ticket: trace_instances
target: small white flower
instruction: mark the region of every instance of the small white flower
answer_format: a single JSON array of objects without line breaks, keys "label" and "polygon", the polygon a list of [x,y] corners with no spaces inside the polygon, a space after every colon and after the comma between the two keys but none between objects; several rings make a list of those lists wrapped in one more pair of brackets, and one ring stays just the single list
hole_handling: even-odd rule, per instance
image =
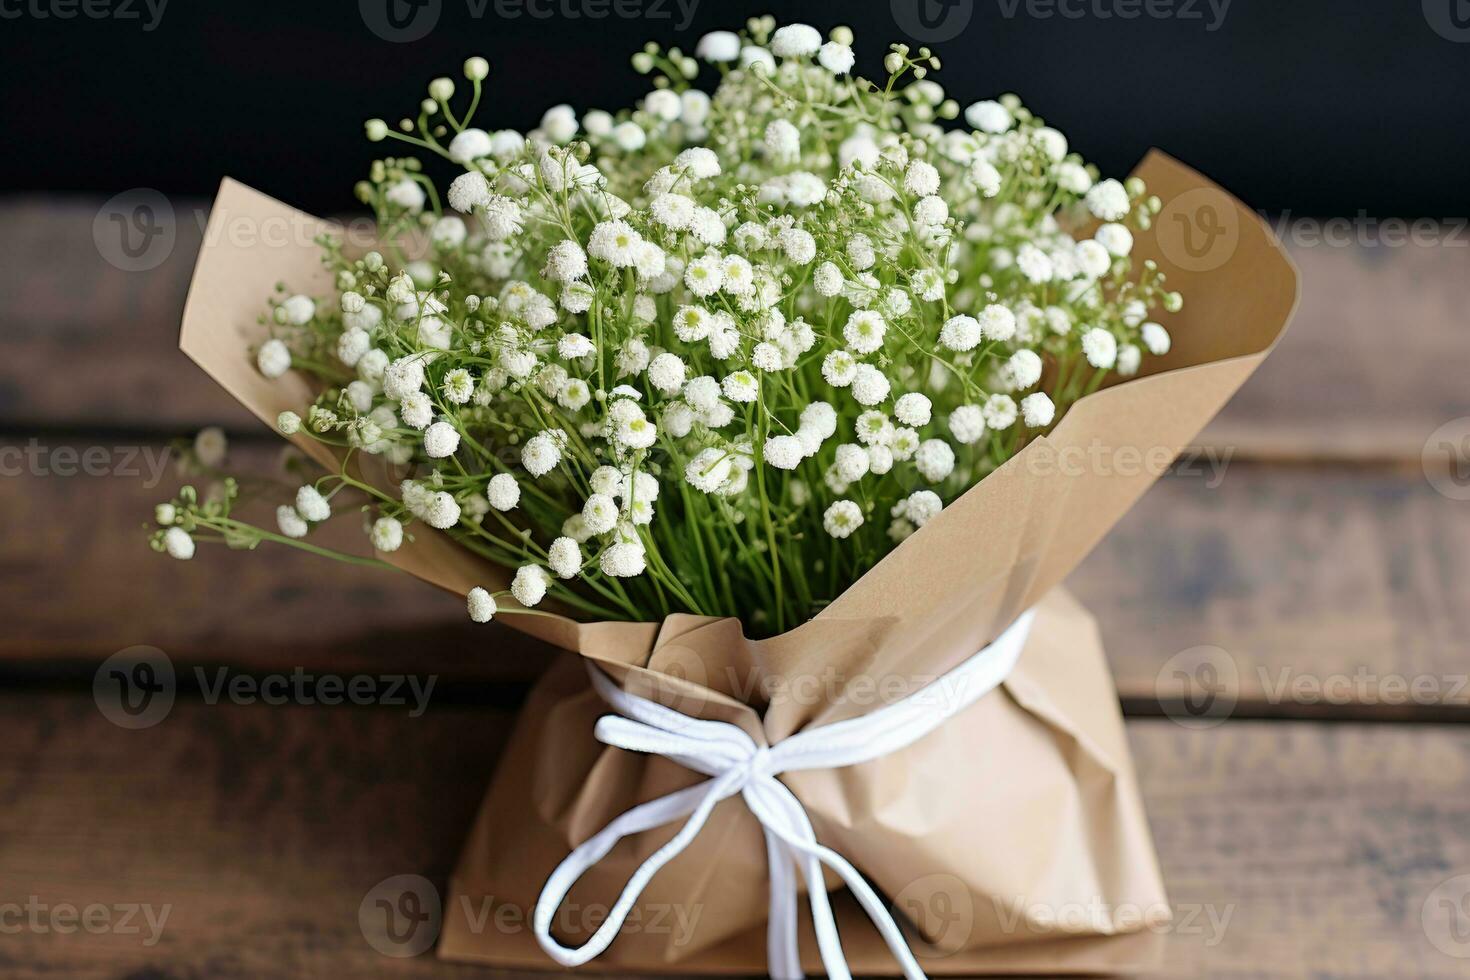
[{"label": "small white flower", "polygon": [[607,547],[599,557],[599,566],[603,573],[611,577],[634,577],[643,573],[646,567],[646,558],[644,550],[641,545],[630,542],[620,542]]},{"label": "small white flower", "polygon": [[722,390],[727,398],[736,403],[752,403],[759,397],[759,383],[755,376],[748,371],[741,370],[726,376],[721,383]]},{"label": "small white flower", "polygon": [[705,34],[696,45],[696,55],[703,60],[714,63],[732,62],[739,58],[741,49],[741,40],[737,34],[727,31],[716,31]]},{"label": "small white flower", "polygon": [[496,600],[484,588],[476,587],[470,590],[467,597],[467,607],[470,618],[477,623],[485,623],[491,621],[497,610]]},{"label": "small white flower", "polygon": [[404,396],[399,405],[398,415],[404,426],[419,430],[426,428],[433,419],[433,405],[428,395],[421,391],[414,391]]},{"label": "small white flower", "polygon": [[937,483],[947,478],[954,470],[955,458],[953,450],[943,439],[930,439],[922,442],[915,453],[914,463],[921,475],[930,482]]},{"label": "small white flower", "polygon": [[270,339],[261,346],[257,356],[257,366],[263,376],[272,379],[279,378],[290,369],[292,361],[291,351],[280,339]]},{"label": "small white flower", "polygon": [[1017,417],[1017,406],[1015,400],[1008,395],[1001,393],[996,393],[988,397],[982,409],[986,426],[992,430],[1001,431],[1010,427],[1015,421]]},{"label": "small white flower", "polygon": [[448,147],[448,152],[452,160],[462,165],[466,165],[477,159],[491,155],[492,149],[492,141],[490,135],[482,129],[468,128],[458,133],[451,141]]},{"label": "small white flower", "polygon": [[459,504],[449,493],[441,491],[431,494],[427,499],[424,509],[424,520],[432,526],[438,529],[446,529],[452,527],[459,522],[461,511]]},{"label": "small white flower", "polygon": [[1088,363],[1097,369],[1109,369],[1114,366],[1117,354],[1117,340],[1107,329],[1096,327],[1085,332],[1081,339],[1082,350]]},{"label": "small white flower", "polygon": [[1016,255],[1016,265],[1028,280],[1038,284],[1047,282],[1052,279],[1055,269],[1052,259],[1044,252],[1031,243],[1027,243],[1020,248]]},{"label": "small white flower", "polygon": [[309,322],[315,314],[315,302],[307,296],[298,294],[290,297],[280,304],[280,309],[287,323],[297,326],[302,326]]},{"label": "small white flower", "polygon": [[358,365],[363,357],[371,348],[371,342],[370,337],[366,330],[358,327],[351,327],[343,332],[338,339],[336,347],[337,356],[347,367],[354,367]]},{"label": "small white flower", "polygon": [[936,194],[940,185],[940,176],[938,170],[931,164],[922,160],[915,160],[910,163],[904,175],[903,185],[906,193],[914,197],[925,197]]},{"label": "small white flower", "polygon": [[813,274],[813,285],[818,294],[824,297],[832,297],[841,292],[845,284],[843,275],[839,267],[832,262],[828,261],[820,264]]},{"label": "small white flower", "polygon": [[891,387],[888,378],[874,366],[867,364],[858,364],[851,385],[851,389],[854,399],[860,404],[867,406],[877,405],[888,397]]},{"label": "small white flower", "polygon": [[759,370],[767,372],[779,370],[783,363],[783,357],[780,347],[768,342],[763,342],[756,345],[752,352],[752,364]]},{"label": "small white flower", "polygon": [[559,242],[548,251],[543,274],[546,278],[560,282],[568,282],[580,279],[587,273],[587,256],[580,244],[572,240],[568,239]]},{"label": "small white flower", "polygon": [[276,511],[277,527],[284,536],[295,539],[306,537],[309,531],[309,525],[295,508],[290,505],[280,505]]},{"label": "small white flower", "polygon": [[856,422],[855,429],[858,440],[865,445],[886,445],[891,442],[896,431],[891,421],[883,411],[869,410],[860,414]]},{"label": "small white flower", "polygon": [[716,447],[711,447],[703,450],[690,461],[685,470],[686,482],[705,493],[712,493],[720,489],[730,477],[734,465],[729,452]]},{"label": "small white flower", "polygon": [[981,333],[988,340],[1004,342],[1011,340],[1015,335],[1017,327],[1016,317],[1010,309],[1000,304],[989,304],[981,311],[978,321]]},{"label": "small white flower", "polygon": [[1048,395],[1042,392],[1038,392],[1027,396],[1021,400],[1020,406],[1023,420],[1026,426],[1033,428],[1041,428],[1050,424],[1055,416],[1055,408],[1054,404]]},{"label": "small white flower", "polygon": [[314,486],[308,484],[299,488],[296,495],[295,510],[308,521],[319,522],[327,520],[331,515],[330,504]]},{"label": "small white flower", "polygon": [[974,444],[987,435],[987,428],[981,406],[966,404],[955,408],[950,414],[948,421],[949,430],[956,441],[964,445]]},{"label": "small white flower", "polygon": [[862,354],[872,353],[882,348],[887,327],[885,320],[880,314],[872,310],[856,310],[849,317],[843,329],[844,338],[851,349]]},{"label": "small white flower", "polygon": [[489,204],[492,196],[487,179],[484,174],[477,171],[468,171],[459,175],[451,182],[447,194],[447,200],[453,209],[462,213],[469,213],[477,208],[483,208]]},{"label": "small white flower", "polygon": [[641,235],[627,222],[617,219],[598,223],[592,231],[587,249],[589,255],[619,268],[631,267],[636,264],[640,247],[644,243]]},{"label": "small white flower", "polygon": [[1116,362],[1116,368],[1121,376],[1128,377],[1136,374],[1141,364],[1141,349],[1132,344],[1124,344],[1119,347]]},{"label": "small white flower", "polygon": [[512,596],[523,606],[529,608],[538,605],[546,595],[548,584],[548,575],[541,567],[534,565],[520,566],[515,575],[511,587]]},{"label": "small white flower", "polygon": [[852,48],[847,45],[832,41],[828,41],[821,46],[818,55],[818,61],[821,66],[834,74],[844,74],[850,71],[854,64],[855,58]]},{"label": "small white flower", "polygon": [[961,352],[973,349],[979,342],[982,336],[981,324],[975,318],[965,314],[958,314],[947,320],[941,328],[939,339],[940,344],[953,351]]},{"label": "small white flower", "polygon": [[1086,193],[1085,200],[1087,207],[1094,216],[1104,221],[1115,222],[1126,216],[1129,210],[1129,201],[1127,191],[1119,181],[1110,178],[1099,182]]},{"label": "small white flower", "polygon": [[574,578],[579,574],[583,559],[577,540],[566,536],[560,536],[554,540],[548,551],[548,563],[551,568],[560,578],[567,579]]},{"label": "small white flower", "polygon": [[854,501],[843,499],[835,502],[826,509],[823,519],[824,528],[833,538],[847,538],[865,522],[860,508]]},{"label": "small white flower", "polygon": [[467,237],[468,230],[463,220],[456,215],[446,215],[435,222],[431,228],[429,234],[431,240],[440,250],[454,249],[463,244]]},{"label": "small white flower", "polygon": [[773,74],[776,66],[774,57],[767,49],[753,45],[745,45],[740,49],[739,56],[741,67],[759,74]]},{"label": "small white flower", "polygon": [[800,427],[809,428],[824,440],[835,434],[837,426],[837,412],[831,404],[823,401],[809,403],[800,414]]},{"label": "small white flower", "polygon": [[612,134],[613,141],[623,150],[630,153],[635,152],[643,148],[647,141],[647,133],[638,123],[632,120],[625,120],[614,127]]},{"label": "small white flower", "polygon": [[977,157],[970,164],[969,174],[983,198],[993,198],[1000,192],[1003,180],[1000,171],[990,162],[981,157]]},{"label": "small white flower", "polygon": [[389,187],[385,194],[386,200],[411,213],[418,213],[422,210],[426,200],[425,191],[419,183],[410,178],[404,178]]},{"label": "small white flower", "polygon": [[1010,129],[1014,118],[1011,113],[1004,105],[992,100],[987,100],[973,103],[965,110],[964,117],[967,123],[975,129],[991,134],[1000,134]]},{"label": "small white flower", "polygon": [[616,525],[618,517],[618,506],[612,497],[601,493],[593,493],[586,499],[581,513],[588,533],[598,535],[611,531]]},{"label": "small white flower", "polygon": [[1133,246],[1133,236],[1127,227],[1116,223],[1108,223],[1099,227],[1094,236],[1094,240],[1105,248],[1109,254],[1115,257],[1124,257],[1130,254]]},{"label": "small white flower", "polygon": [[789,261],[797,265],[805,265],[814,260],[816,253],[816,245],[814,237],[804,229],[798,228],[790,228],[780,234],[778,242],[783,252]]},{"label": "small white flower", "polygon": [[300,416],[296,413],[291,411],[283,411],[278,415],[277,422],[277,427],[280,432],[285,435],[293,435],[300,431],[302,421]]},{"label": "small white flower", "polygon": [[498,511],[504,512],[514,509],[518,504],[521,493],[519,486],[514,477],[506,472],[493,476],[488,483],[486,495],[490,505]]},{"label": "small white flower", "polygon": [[1078,243],[1075,248],[1075,254],[1076,262],[1083,275],[1089,279],[1096,279],[1106,274],[1111,267],[1112,258],[1108,251],[1102,244],[1095,240],[1086,240]]},{"label": "small white flower", "polygon": [[451,423],[439,421],[430,425],[425,431],[423,441],[426,454],[431,458],[446,458],[453,455],[458,450],[460,442],[460,434]]},{"label": "small white flower", "polygon": [[388,553],[395,552],[401,547],[403,540],[403,525],[397,519],[385,516],[377,519],[372,526],[370,536],[373,547],[379,552]]},{"label": "small white flower", "polygon": [[834,467],[839,477],[846,482],[850,483],[855,482],[867,474],[869,470],[869,458],[865,448],[856,444],[844,444],[837,447],[835,454]]},{"label": "small white flower", "polygon": [[164,534],[163,539],[166,553],[177,560],[189,560],[195,555],[195,543],[190,535],[181,528],[177,527],[170,527]]},{"label": "small white flower", "polygon": [[[714,151],[705,147],[691,147],[682,151],[675,157],[674,166],[687,171],[695,178],[706,179],[718,176],[721,172],[721,166],[718,157]],[[685,120],[690,122],[687,103],[685,109]]]},{"label": "small white flower", "polygon": [[902,508],[902,516],[921,528],[939,514],[943,506],[941,498],[931,490],[920,490],[911,494],[898,506]]},{"label": "small white flower", "polygon": [[1161,356],[1168,353],[1171,347],[1171,339],[1169,334],[1163,326],[1155,322],[1144,322],[1140,328],[1140,338],[1149,351],[1156,356]]},{"label": "small white flower", "polygon": [[723,283],[724,274],[720,256],[713,253],[707,253],[688,263],[684,276],[684,282],[691,292],[702,298],[710,296],[719,291]]},{"label": "small white flower", "polygon": [[415,355],[397,359],[388,365],[383,375],[382,382],[385,395],[392,400],[401,401],[410,394],[421,390],[425,380],[424,363],[420,356]]},{"label": "small white flower", "polygon": [[523,466],[534,476],[540,476],[550,472],[561,460],[561,449],[552,438],[543,433],[533,437],[523,446],[521,457]]},{"label": "small white flower", "polygon": [[1039,355],[1029,349],[1022,349],[1015,352],[1007,362],[1007,369],[1011,380],[1017,389],[1024,389],[1033,386],[1040,380],[1043,369],[1043,363]]},{"label": "small white flower", "polygon": [[645,418],[639,417],[630,419],[621,423],[616,432],[616,442],[624,448],[637,450],[650,448],[657,439],[657,427]]},{"label": "small white flower", "polygon": [[776,119],[768,123],[764,131],[763,142],[767,152],[776,162],[787,163],[795,161],[800,155],[801,134],[794,124],[784,119]]},{"label": "small white flower", "polygon": [[805,24],[796,23],[786,25],[777,29],[771,39],[771,52],[781,57],[805,57],[817,53],[822,43],[820,34],[815,28]]},{"label": "small white flower", "polygon": [[805,456],[800,440],[790,435],[779,435],[767,439],[763,449],[763,458],[769,465],[782,470],[793,470]]},{"label": "small white flower", "polygon": [[682,104],[678,93],[668,89],[655,89],[645,96],[643,103],[643,110],[665,122],[671,122],[679,118],[682,111]]},{"label": "small white flower", "polygon": [[921,393],[911,392],[898,397],[894,405],[894,413],[899,420],[907,425],[918,427],[926,425],[931,420],[932,404],[929,398]]},{"label": "small white flower", "polygon": [[1075,162],[1067,161],[1057,165],[1054,172],[1057,183],[1060,188],[1073,194],[1081,195],[1086,194],[1093,185],[1093,178],[1086,168]]}]

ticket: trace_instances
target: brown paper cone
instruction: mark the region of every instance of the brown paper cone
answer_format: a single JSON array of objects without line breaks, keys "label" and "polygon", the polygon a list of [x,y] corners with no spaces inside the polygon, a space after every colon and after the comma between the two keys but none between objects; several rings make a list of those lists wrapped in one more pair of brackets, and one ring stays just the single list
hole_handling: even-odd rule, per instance
[{"label": "brown paper cone", "polygon": [[[1139,968],[1156,954],[1167,909],[1105,661],[1090,616],[1055,588],[1257,367],[1283,332],[1296,303],[1296,273],[1262,221],[1197,173],[1154,150],[1135,171],[1165,203],[1152,232],[1137,236],[1134,258],[1154,260],[1186,298],[1185,311],[1167,320],[1175,347],[1145,375],[1101,390],[1076,403],[1058,425],[958,499],[809,622],[771,640],[748,641],[736,620],[677,615],[658,623],[579,623],[567,618],[506,617],[518,630],[601,665],[628,689],[695,716],[730,721],[771,742],[804,728],[862,714],[883,699],[909,693],[973,655],[1028,606],[1041,612],[1021,660],[1005,684],[914,746],[862,766],[783,777],[810,813],[819,837],[869,876],[918,929],[914,946],[931,972],[1103,972]],[[568,851],[628,807],[701,779],[670,762],[604,748],[591,738],[592,723],[602,711],[576,658],[569,658],[538,684],[465,848],[446,907],[441,955],[501,965],[551,966],[530,935],[527,916],[545,878]],[[640,926],[626,931],[593,968],[688,972],[759,972],[764,965],[765,852],[757,823],[738,800],[726,800],[691,847],[657,876],[640,901]],[[230,227],[284,221],[310,228],[311,219],[227,179],[217,199],[185,311],[181,347],[230,392],[266,421],[311,399],[301,379],[267,382],[254,370],[247,348],[261,336],[255,319],[276,280],[303,290],[322,283],[317,249],[309,240],[269,247],[234,240]],[[450,591],[504,587],[508,575],[428,530],[385,560]],[[630,870],[674,832],[672,827],[623,842],[571,892],[568,910],[611,904]],[[895,964],[853,903],[838,897],[844,945],[855,973],[892,973]],[[573,915],[558,934],[569,943],[590,920]]]}]

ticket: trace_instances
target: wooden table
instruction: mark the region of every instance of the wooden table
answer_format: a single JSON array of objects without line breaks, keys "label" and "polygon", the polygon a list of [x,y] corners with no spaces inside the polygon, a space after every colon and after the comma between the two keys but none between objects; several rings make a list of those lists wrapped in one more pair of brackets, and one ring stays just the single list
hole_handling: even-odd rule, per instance
[{"label": "wooden table", "polygon": [[[100,260],[92,241],[93,204],[18,200],[0,206],[13,248],[0,268],[0,450],[5,624],[0,660],[0,972],[9,977],[481,976],[484,970],[377,954],[359,932],[358,904],[385,877],[419,873],[442,887],[534,664],[497,655],[503,635],[470,627],[457,600],[372,570],[327,569],[293,553],[171,562],[144,548],[147,514],[179,482],[169,470],[155,487],[149,468],[173,436],[216,422],[232,431],[235,467],[269,469],[279,445],[174,350],[174,334],[201,227],[183,207],[174,253],[152,273],[124,273]],[[1177,921],[1169,946],[1168,977],[1470,977],[1470,901],[1454,906],[1470,865],[1470,666],[1462,638],[1470,634],[1470,504],[1435,490],[1420,456],[1432,431],[1470,413],[1470,344],[1463,330],[1467,252],[1447,244],[1393,248],[1294,246],[1305,293],[1294,331],[1199,442],[1201,460],[1229,460],[1221,479],[1204,466],[1180,469],[1152,490],[1068,582],[1101,619]],[[181,676],[222,667],[257,678],[297,668],[341,675],[411,672],[439,677],[429,710],[417,718],[402,707],[236,705],[185,685],[165,722],[132,732],[108,722],[93,699],[93,674],[108,655],[137,643],[165,649]],[[1175,723],[1187,706],[1155,689],[1176,654],[1206,644],[1237,671],[1229,720],[1203,729]],[[1444,458],[1430,458],[1428,473],[1456,492]],[[90,448],[99,475],[65,475]],[[157,936],[143,912],[169,913]]]}]

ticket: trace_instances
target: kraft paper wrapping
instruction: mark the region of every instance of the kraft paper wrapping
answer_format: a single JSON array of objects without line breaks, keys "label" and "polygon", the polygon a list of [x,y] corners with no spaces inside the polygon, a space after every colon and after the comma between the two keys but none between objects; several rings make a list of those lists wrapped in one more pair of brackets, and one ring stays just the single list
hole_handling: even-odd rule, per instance
[{"label": "kraft paper wrapping", "polygon": [[[1135,171],[1165,203],[1153,231],[1136,236],[1135,262],[1153,258],[1186,300],[1183,312],[1163,319],[1174,339],[1170,354],[1146,360],[1147,374],[1097,391],[1073,405],[1059,424],[958,499],[809,622],[771,640],[746,640],[737,620],[674,614],[661,623],[579,623],[567,618],[505,616],[506,623],[565,654],[533,691],[464,849],[445,903],[440,955],[488,964],[551,968],[526,924],[543,882],[568,851],[629,807],[703,779],[671,762],[606,748],[592,738],[593,723],[606,709],[589,688],[582,659],[594,661],[630,690],[697,717],[728,721],[771,743],[806,727],[842,720],[914,691],[978,651],[1028,606],[1040,611],[1022,657],[1005,684],[908,749],[856,767],[782,777],[807,808],[821,841],[846,856],[903,912],[919,960],[930,973],[1114,972],[1148,967],[1159,956],[1167,905],[1101,644],[1091,616],[1057,586],[1251,374],[1283,333],[1297,302],[1296,272],[1262,221],[1199,174],[1156,150]],[[248,352],[264,331],[256,319],[277,280],[309,295],[330,289],[312,235],[331,226],[226,179],[216,201],[184,313],[181,348],[268,424],[284,409],[303,410],[312,392],[299,376],[269,382],[256,371]],[[718,805],[701,836],[653,879],[620,937],[588,970],[761,973],[765,967],[766,855],[758,825],[737,796]],[[572,890],[557,932],[566,944],[586,937],[636,866],[675,832],[672,826],[622,842]],[[382,558],[435,585],[463,595],[474,585],[504,589],[509,575],[423,527],[413,542]],[[856,974],[894,973],[895,963],[854,902],[838,894],[835,903],[847,958]],[[274,224],[307,230],[267,246],[231,230]],[[330,467],[337,465],[329,450],[300,436],[300,448]],[[803,922],[806,967],[820,973],[809,923]],[[508,635],[496,634],[485,656],[504,655]]]}]

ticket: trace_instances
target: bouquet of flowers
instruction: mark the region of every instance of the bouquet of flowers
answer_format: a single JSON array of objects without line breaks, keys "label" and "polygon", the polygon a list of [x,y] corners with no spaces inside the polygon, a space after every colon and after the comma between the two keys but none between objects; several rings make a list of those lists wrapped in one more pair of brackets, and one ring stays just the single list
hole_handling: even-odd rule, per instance
[{"label": "bouquet of flowers", "polygon": [[[331,470],[279,505],[273,530],[240,519],[234,482],[202,500],[190,487],[159,508],[153,547],[187,560],[203,540],[249,549],[269,541],[347,560],[393,563],[462,593],[476,622],[506,614],[517,627],[598,664],[592,683],[751,731],[771,745],[799,730],[869,713],[854,695],[854,676],[931,678],[967,659],[1042,597],[1158,472],[1113,480],[1089,500],[1088,481],[1036,468],[1077,438],[1181,447],[1253,367],[1285,324],[1289,271],[1252,219],[1241,254],[1274,276],[1234,337],[1208,330],[1171,358],[1171,319],[1203,298],[1220,324],[1241,310],[1218,276],[1192,276],[1141,252],[1166,201],[1139,176],[1105,179],[1013,95],[962,106],[933,79],[940,60],[930,49],[893,44],[877,82],[855,76],[852,33],[753,18],[742,33],[706,34],[693,54],[650,44],[632,58],[653,87],[633,110],[551,108],[529,134],[476,125],[489,64],[466,60],[463,83],[436,77],[414,117],[366,123],[367,137],[403,154],[377,159],[356,194],[376,215],[377,243],[364,253],[329,231],[318,239],[320,268],[307,268],[300,249],[244,265],[279,280],[268,314],[242,326],[239,305],[261,278],[206,248],[186,313],[184,349]],[[551,673],[538,691],[469,846],[456,885],[542,908],[525,889],[647,778],[666,786],[682,755],[657,752],[610,772],[589,732],[599,705],[579,667]],[[1086,880],[1099,893],[1162,899],[1114,711],[1081,723],[1066,706],[1111,694],[1085,613],[1052,591],[1006,685],[1016,704],[970,703],[947,726],[1044,724],[1109,745],[1095,760],[1119,825],[1103,834],[1081,817],[1052,827],[1042,845],[1117,850],[1133,870],[1062,880],[1059,895]],[[736,854],[729,841],[702,850],[741,889],[706,895],[687,859],[661,878],[668,900],[719,905],[717,922],[683,950],[637,935],[618,966],[692,968],[767,914],[755,899],[767,855]],[[886,807],[861,775],[906,757],[953,765],[926,739],[857,765],[844,789],[806,773],[785,777],[823,831],[869,825]],[[966,836],[920,837],[847,842],[867,876],[914,862],[991,895],[996,882],[955,854]],[[1047,793],[1096,778],[1056,747],[1016,748],[1011,791]],[[337,553],[309,541],[313,528],[346,509],[360,510],[376,559]],[[958,948],[1008,950],[948,960],[958,970],[1024,966],[1015,936],[983,927]],[[498,962],[544,963],[534,952],[445,925],[448,952]],[[1230,368],[1164,389],[1141,390],[1151,362]],[[781,699],[796,677],[836,668],[842,679],[820,699]],[[214,219],[276,207],[227,185]],[[588,880],[605,887],[635,855],[618,849]],[[571,755],[545,719],[589,726]],[[1132,398],[1074,422],[1068,411],[1133,389]],[[881,944],[850,957],[868,971],[884,969]],[[824,965],[835,970],[815,897],[812,910]],[[1170,194],[1189,189],[1183,167],[1160,171]],[[892,790],[909,804],[955,788]],[[693,83],[712,68],[720,81],[709,95]],[[716,821],[755,823],[723,804]],[[1079,506],[1088,512],[1072,529],[1058,527]],[[1073,659],[1036,653],[1061,642]],[[1016,694],[1029,670],[1034,696]],[[239,375],[248,348],[255,377]]]}]

